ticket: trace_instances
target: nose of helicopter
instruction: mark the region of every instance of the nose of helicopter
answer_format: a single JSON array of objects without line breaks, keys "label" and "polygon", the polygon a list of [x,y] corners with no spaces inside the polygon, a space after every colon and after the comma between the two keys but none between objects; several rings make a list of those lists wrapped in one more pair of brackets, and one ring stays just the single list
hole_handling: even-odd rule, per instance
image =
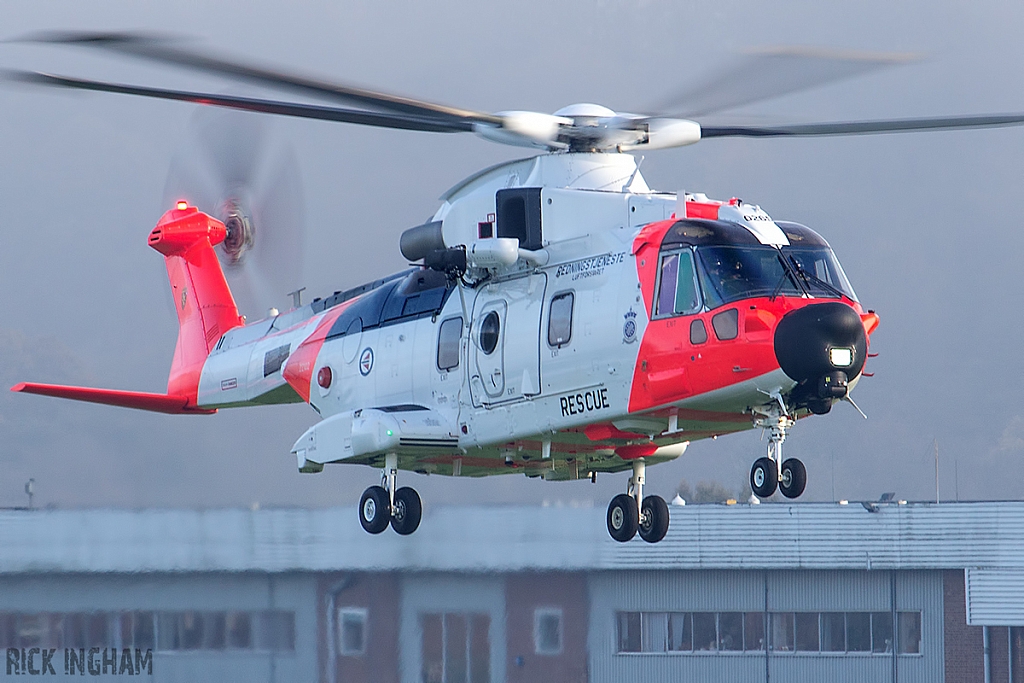
[{"label": "nose of helicopter", "polygon": [[781,369],[793,380],[802,384],[817,384],[818,398],[843,398],[846,394],[848,381],[859,375],[865,363],[867,352],[866,334],[860,317],[854,309],[844,303],[831,302],[809,305],[790,312],[784,316],[777,326],[774,337],[774,350]]}]

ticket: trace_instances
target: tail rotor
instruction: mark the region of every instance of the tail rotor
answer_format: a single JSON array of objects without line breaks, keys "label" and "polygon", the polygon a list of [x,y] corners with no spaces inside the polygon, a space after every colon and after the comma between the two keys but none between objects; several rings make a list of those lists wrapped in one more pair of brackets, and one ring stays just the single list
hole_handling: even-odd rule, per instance
[{"label": "tail rotor", "polygon": [[287,146],[272,140],[265,120],[251,114],[203,107],[197,111],[189,125],[185,142],[172,162],[165,188],[165,206],[183,199],[224,223],[228,235],[217,251],[240,310],[251,319],[262,317],[270,307],[288,303],[288,293],[301,288],[304,235],[303,196],[298,164],[294,154]]}]

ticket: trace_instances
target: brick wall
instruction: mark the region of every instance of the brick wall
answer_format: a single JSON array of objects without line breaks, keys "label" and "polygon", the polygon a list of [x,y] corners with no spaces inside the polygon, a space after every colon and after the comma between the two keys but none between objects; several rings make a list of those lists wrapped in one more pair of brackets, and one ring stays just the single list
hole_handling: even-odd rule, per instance
[{"label": "brick wall", "polygon": [[[984,683],[983,628],[976,626],[968,626],[966,620],[966,600],[964,570],[949,570],[944,573],[944,619],[945,679],[946,683]],[[1005,680],[1005,672],[1003,679],[992,680]]]},{"label": "brick wall", "polygon": [[[397,574],[354,573],[343,575],[327,575],[320,579],[318,587],[318,611],[319,651],[321,680],[329,680],[327,667],[334,666],[334,680],[347,683],[399,683],[398,637],[400,616],[399,609],[399,578]],[[335,609],[349,607],[367,609],[365,654],[357,656],[341,656],[336,642],[331,648],[328,643],[328,619],[334,620],[333,629],[336,639],[338,631],[335,614],[328,614],[329,593],[335,594]],[[328,661],[329,651],[335,654],[333,662]]]},{"label": "brick wall", "polygon": [[1005,681],[1009,681],[1009,666],[1008,627],[990,627],[990,641],[992,673],[992,679],[993,683],[1000,683]]},{"label": "brick wall", "polygon": [[[506,582],[507,660],[507,679],[509,683],[587,683],[587,644],[588,614],[587,583],[584,575],[576,573],[526,573],[507,576]],[[553,608],[562,610],[563,640],[561,654],[536,654],[534,627],[535,612],[539,608]]]}]

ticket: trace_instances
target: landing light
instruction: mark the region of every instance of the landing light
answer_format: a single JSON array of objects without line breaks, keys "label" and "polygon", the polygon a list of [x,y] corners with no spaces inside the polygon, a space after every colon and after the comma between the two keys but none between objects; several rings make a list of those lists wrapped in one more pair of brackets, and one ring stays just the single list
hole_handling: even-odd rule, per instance
[{"label": "landing light", "polygon": [[188,204],[187,201],[183,200],[179,200],[176,204],[176,208],[179,210],[184,210],[188,208]]},{"label": "landing light", "polygon": [[829,360],[834,367],[848,367],[852,365],[853,361],[853,350],[849,348],[831,348],[829,351]]}]

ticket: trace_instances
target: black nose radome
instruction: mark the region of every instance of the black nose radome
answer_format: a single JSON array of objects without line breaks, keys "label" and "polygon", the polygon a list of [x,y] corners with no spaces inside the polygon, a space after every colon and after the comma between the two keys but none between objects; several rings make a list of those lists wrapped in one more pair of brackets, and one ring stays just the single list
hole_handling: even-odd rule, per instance
[{"label": "black nose radome", "polygon": [[837,373],[844,373],[850,380],[859,375],[865,363],[867,351],[867,341],[861,318],[854,309],[843,303],[831,302],[809,305],[786,314],[777,326],[774,338],[775,354],[781,368],[787,376],[799,383],[814,382]]}]

